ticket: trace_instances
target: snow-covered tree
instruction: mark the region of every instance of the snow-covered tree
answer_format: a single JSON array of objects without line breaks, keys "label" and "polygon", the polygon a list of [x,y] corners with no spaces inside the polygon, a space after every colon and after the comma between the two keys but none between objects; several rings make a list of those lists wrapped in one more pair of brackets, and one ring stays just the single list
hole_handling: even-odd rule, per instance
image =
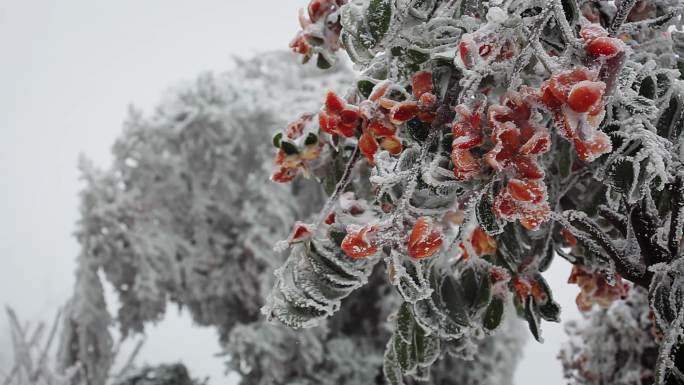
[{"label": "snow-covered tree", "polygon": [[[347,53],[359,74],[345,93],[329,91],[314,115],[307,111],[272,139],[277,152],[272,181],[288,184],[309,176],[327,186],[328,199],[315,217],[296,224],[282,247],[290,247],[289,259],[279,268],[263,314],[294,328],[314,327],[345,308],[345,301],[365,286],[378,265],[385,265],[387,280],[402,297],[390,313],[392,333],[384,355],[384,375],[390,384],[429,379],[432,364],[447,353],[467,359],[477,356],[479,342],[499,329],[507,314],[516,313],[528,323],[531,334],[542,342],[541,320],[558,322],[560,310],[542,274],[558,254],[575,264],[570,281],[582,287],[576,303],[585,312],[595,305],[606,308],[632,290],[648,290],[648,310],[643,301],[625,302],[637,314],[652,311],[658,348],[651,383],[684,383],[684,198],[683,83],[679,69],[684,69],[682,1],[468,0],[313,0],[299,17],[302,29],[290,45],[294,51],[324,69],[334,65],[338,50]],[[603,339],[613,341],[624,331],[620,325],[598,330],[591,326],[580,335],[606,334]]]}]

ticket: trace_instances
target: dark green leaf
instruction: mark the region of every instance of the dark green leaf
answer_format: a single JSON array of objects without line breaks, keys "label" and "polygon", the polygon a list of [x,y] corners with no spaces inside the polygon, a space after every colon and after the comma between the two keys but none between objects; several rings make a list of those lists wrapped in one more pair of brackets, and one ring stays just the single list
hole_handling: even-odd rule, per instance
[{"label": "dark green leaf", "polygon": [[504,308],[504,304],[502,300],[498,297],[494,297],[487,308],[484,315],[483,320],[483,326],[489,330],[493,330],[497,328],[501,322],[503,314]]},{"label": "dark green leaf", "polygon": [[479,289],[480,284],[477,273],[473,267],[469,266],[464,269],[460,277],[460,283],[463,289],[464,294],[464,298],[469,307],[475,307],[478,301]]},{"label": "dark green leaf", "polygon": [[370,0],[366,13],[366,18],[368,25],[370,34],[377,44],[384,36],[388,30],[390,25],[392,10],[390,0]]},{"label": "dark green leaf", "polygon": [[480,196],[480,198],[476,207],[476,216],[480,227],[488,233],[488,234],[493,236],[501,233],[503,229],[492,209],[493,205],[492,194],[492,185],[490,184],[484,192]]},{"label": "dark green leaf", "polygon": [[525,301],[524,308],[524,314],[528,324],[530,330],[535,339],[539,342],[543,342],[543,339],[541,338],[540,321],[538,310],[536,304],[531,296],[528,296]]},{"label": "dark green leaf", "polygon": [[281,140],[283,135],[282,132],[279,132],[274,135],[272,140],[273,144],[276,148],[280,148],[281,144]]},{"label": "dark green leaf", "polygon": [[299,153],[298,149],[295,144],[289,141],[280,139],[280,147],[284,152],[287,155],[292,155],[297,154]]},{"label": "dark green leaf", "polygon": [[410,342],[413,338],[412,335],[415,324],[409,303],[404,302],[401,306],[397,314],[396,324],[396,328],[395,333],[406,342]]},{"label": "dark green leaf", "polygon": [[318,68],[323,69],[328,69],[332,67],[332,65],[322,54],[318,54],[317,61],[316,63]]},{"label": "dark green leaf", "polygon": [[634,166],[633,162],[629,159],[625,157],[618,157],[615,161],[610,164],[607,170],[607,177],[606,183],[614,188],[619,192],[625,194],[631,192],[635,181]]},{"label": "dark green leaf", "polygon": [[383,366],[383,370],[385,377],[390,385],[404,385],[402,374],[397,361],[392,342],[390,341],[386,348],[384,357]]},{"label": "dark green leaf", "polygon": [[400,338],[396,337],[393,338],[394,352],[396,356],[398,365],[404,373],[410,370],[415,367],[416,363],[412,356],[412,352],[411,345]]},{"label": "dark green leaf", "polygon": [[372,92],[373,89],[375,85],[372,81],[368,80],[361,80],[357,82],[357,87],[360,93],[366,98],[368,98]]},{"label": "dark green leaf", "polygon": [[646,76],[640,84],[639,94],[647,98],[651,99],[655,99],[657,93],[656,84],[655,80],[650,76]]},{"label": "dark green leaf", "polygon": [[304,144],[308,146],[311,145],[318,143],[318,139],[317,135],[313,133],[309,133],[305,140]]},{"label": "dark green leaf", "polygon": [[463,326],[468,326],[468,318],[465,310],[466,308],[466,303],[464,299],[463,292],[458,282],[452,276],[447,276],[442,283],[441,290],[440,290],[442,299],[447,311],[447,315],[456,323]]}]

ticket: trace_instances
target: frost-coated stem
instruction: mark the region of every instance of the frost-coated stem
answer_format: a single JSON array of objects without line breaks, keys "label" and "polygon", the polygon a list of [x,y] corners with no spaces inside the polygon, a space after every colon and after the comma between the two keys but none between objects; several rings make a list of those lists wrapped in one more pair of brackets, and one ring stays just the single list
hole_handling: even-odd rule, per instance
[{"label": "frost-coated stem", "polygon": [[581,48],[582,45],[575,36],[574,32],[572,28],[566,19],[565,14],[561,0],[553,0],[553,8],[555,17],[559,27],[564,39],[571,45],[577,48]]},{"label": "frost-coated stem", "polygon": [[661,27],[673,18],[678,15],[682,13],[681,7],[676,9],[670,10],[664,15],[651,19],[635,22],[625,23],[620,27],[619,32],[624,33],[633,33],[637,32],[642,29],[653,29]]},{"label": "frost-coated stem", "polygon": [[358,144],[354,149],[341,178],[338,182],[333,192],[320,212],[313,228],[317,229],[325,219],[330,212],[344,190],[351,180],[351,175],[354,167],[360,156],[360,152]]},{"label": "frost-coated stem", "polygon": [[613,37],[617,33],[631,11],[637,0],[622,0],[619,6],[616,14],[608,30],[609,34]]},{"label": "frost-coated stem", "polygon": [[532,42],[539,39],[546,23],[548,22],[553,13],[554,6],[548,6],[540,16],[539,20],[532,30],[527,44],[520,53],[516,59],[507,88],[516,87],[519,76],[520,73],[527,64],[532,53],[533,46]]}]

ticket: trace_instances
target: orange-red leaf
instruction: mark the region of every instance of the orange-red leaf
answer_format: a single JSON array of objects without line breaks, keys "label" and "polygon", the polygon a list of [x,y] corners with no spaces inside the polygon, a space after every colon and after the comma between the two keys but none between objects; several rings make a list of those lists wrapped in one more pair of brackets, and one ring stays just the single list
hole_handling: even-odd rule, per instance
[{"label": "orange-red leaf", "polygon": [[416,221],[412,230],[409,236],[408,245],[408,252],[411,257],[419,259],[429,257],[438,251],[443,241],[440,230],[436,229],[431,219],[427,217],[419,217]]}]

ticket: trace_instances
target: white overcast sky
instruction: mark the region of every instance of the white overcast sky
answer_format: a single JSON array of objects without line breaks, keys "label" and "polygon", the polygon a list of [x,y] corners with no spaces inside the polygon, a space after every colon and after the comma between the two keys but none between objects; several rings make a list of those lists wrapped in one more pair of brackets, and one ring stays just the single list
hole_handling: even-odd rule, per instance
[{"label": "white overcast sky", "polygon": [[[307,0],[271,0],[255,1],[233,0],[0,0],[0,262],[0,304],[10,304],[26,320],[49,319],[69,295],[73,282],[74,261],[79,249],[72,235],[78,216],[78,192],[81,187],[76,169],[78,155],[82,153],[104,167],[111,160],[109,149],[119,132],[128,105],[133,104],[150,112],[167,88],[207,70],[222,71],[230,65],[232,55],[252,55],[258,52],[285,48],[297,28],[297,9],[306,5]],[[184,361],[196,376],[211,375],[211,385],[234,383],[223,376],[221,359],[213,356],[219,349],[213,330],[194,327],[188,317],[178,314],[171,306],[167,319],[150,331],[141,359],[150,363]],[[545,345],[529,341],[516,377],[517,385],[561,384],[561,367],[555,357],[565,337],[561,326],[544,323]],[[558,259],[546,276],[556,290],[565,320],[579,317],[574,304],[577,289],[565,284],[569,271],[568,264]],[[3,311],[0,315],[0,368],[10,357]]]}]

